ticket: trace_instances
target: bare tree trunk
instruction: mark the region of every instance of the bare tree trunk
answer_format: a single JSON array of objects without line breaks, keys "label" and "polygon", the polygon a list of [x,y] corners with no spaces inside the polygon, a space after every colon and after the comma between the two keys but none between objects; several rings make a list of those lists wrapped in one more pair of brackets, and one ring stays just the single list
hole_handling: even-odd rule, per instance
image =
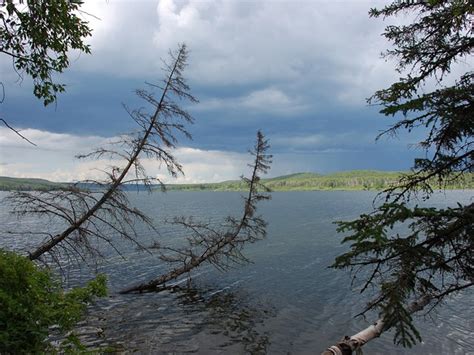
[{"label": "bare tree trunk", "polygon": [[[351,355],[353,351],[357,350],[370,341],[380,336],[382,332],[388,329],[385,326],[383,319],[378,319],[376,322],[353,336],[347,336],[341,341],[335,345],[329,347],[320,354],[325,355]],[[427,305],[428,305],[432,298],[427,295],[421,298],[421,299],[410,304],[407,308],[408,313],[413,313],[422,310]]]}]

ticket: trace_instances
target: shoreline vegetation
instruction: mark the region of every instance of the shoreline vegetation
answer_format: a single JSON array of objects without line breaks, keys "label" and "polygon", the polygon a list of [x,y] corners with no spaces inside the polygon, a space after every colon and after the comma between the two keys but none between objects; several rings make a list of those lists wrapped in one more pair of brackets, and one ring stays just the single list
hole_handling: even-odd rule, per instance
[{"label": "shoreline vegetation", "polygon": [[[324,175],[315,173],[298,173],[271,178],[262,179],[262,183],[274,191],[341,191],[383,190],[396,183],[400,178],[409,172],[395,172],[368,170],[355,170],[351,171],[339,172]],[[0,191],[30,190],[55,190],[71,184],[65,183],[53,182],[43,179],[3,177],[0,176]],[[177,184],[167,184],[165,188],[169,191],[240,191],[245,190],[244,184],[239,180],[231,180],[217,183]],[[437,182],[433,181],[431,185],[433,189],[445,188],[448,189],[474,189],[474,173],[470,173],[465,176],[463,180],[444,186],[438,186]],[[86,184],[79,185],[84,188],[94,188]],[[155,190],[161,189],[158,185],[151,188]],[[136,189],[137,185],[131,185],[129,189]]]}]

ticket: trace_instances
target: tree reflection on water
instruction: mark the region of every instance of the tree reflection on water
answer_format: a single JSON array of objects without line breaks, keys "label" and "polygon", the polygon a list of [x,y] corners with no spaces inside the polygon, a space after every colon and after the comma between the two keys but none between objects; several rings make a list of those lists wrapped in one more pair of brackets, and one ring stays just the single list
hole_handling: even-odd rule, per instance
[{"label": "tree reflection on water", "polygon": [[207,327],[206,332],[210,332],[211,334],[224,336],[223,342],[217,346],[221,349],[231,346],[240,344],[245,352],[255,354],[265,353],[270,343],[270,339],[268,333],[264,331],[263,324],[265,319],[275,314],[274,309],[266,305],[260,304],[256,304],[254,300],[250,303],[250,300],[239,292],[235,293],[228,290],[224,290],[216,292],[214,290],[192,287],[178,289],[174,292],[179,292],[178,298],[182,305],[199,305],[200,310],[205,316],[203,322]]}]

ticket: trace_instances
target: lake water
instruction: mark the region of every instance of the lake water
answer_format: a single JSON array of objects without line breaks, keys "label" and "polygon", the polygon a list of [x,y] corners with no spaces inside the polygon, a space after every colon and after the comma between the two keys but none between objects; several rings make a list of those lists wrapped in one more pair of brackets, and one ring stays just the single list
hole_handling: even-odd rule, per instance
[{"label": "lake water", "polygon": [[[272,200],[261,204],[259,210],[269,224],[267,239],[246,247],[245,255],[254,262],[222,273],[208,264],[194,272],[190,289],[133,295],[119,295],[115,291],[160,274],[165,269],[154,257],[137,251],[133,246],[124,246],[126,261],[113,253],[97,269],[109,275],[110,296],[91,307],[83,329],[103,328],[103,333],[91,340],[97,344],[121,344],[126,350],[147,353],[188,353],[215,354],[224,353],[317,354],[344,336],[353,334],[366,327],[377,317],[370,313],[366,319],[352,317],[363,309],[367,299],[351,288],[349,272],[328,269],[335,256],[346,250],[340,243],[341,236],[336,233],[333,221],[353,219],[361,213],[370,211],[375,193],[371,192],[283,192],[273,193]],[[410,351],[395,347],[392,342],[392,333],[388,332],[364,347],[366,354],[407,354],[415,351],[420,354],[474,354],[474,293],[469,291],[452,299],[437,312],[427,317],[417,317],[416,322],[422,334],[423,342]],[[185,236],[173,228],[165,226],[163,222],[179,215],[190,215],[217,223],[228,214],[240,215],[241,200],[239,192],[169,192],[165,194],[130,193],[131,202],[145,211],[156,220],[160,233],[158,239],[178,243]],[[451,191],[435,195],[429,202],[439,207],[453,204],[457,201],[467,202],[473,199],[473,191]],[[11,230],[18,225],[30,228],[38,222],[33,219],[14,220],[8,213],[8,207],[4,204],[0,215],[2,231]],[[81,283],[91,271],[86,267],[72,267],[69,271],[69,284]],[[31,242],[2,235],[0,246],[18,249]],[[153,236],[143,228],[140,232],[145,244],[150,242]]]}]

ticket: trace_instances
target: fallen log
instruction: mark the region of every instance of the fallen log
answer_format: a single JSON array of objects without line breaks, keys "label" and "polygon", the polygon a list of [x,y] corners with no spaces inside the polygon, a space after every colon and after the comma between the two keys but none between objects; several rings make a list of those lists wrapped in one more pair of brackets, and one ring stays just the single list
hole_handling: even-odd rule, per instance
[{"label": "fallen log", "polygon": [[[329,347],[320,354],[323,355],[351,355],[353,351],[359,350],[364,345],[370,341],[380,336],[383,332],[390,328],[386,328],[382,317],[371,325],[353,336],[346,336],[338,343]],[[414,313],[421,310],[430,303],[433,298],[425,294],[425,296],[409,305],[407,309],[409,313]]]}]

